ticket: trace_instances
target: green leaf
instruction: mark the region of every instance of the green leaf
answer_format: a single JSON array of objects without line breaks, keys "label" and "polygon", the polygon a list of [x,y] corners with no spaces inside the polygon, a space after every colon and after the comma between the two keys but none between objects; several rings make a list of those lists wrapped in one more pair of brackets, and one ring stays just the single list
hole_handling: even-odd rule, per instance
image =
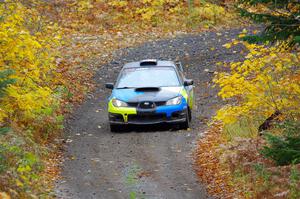
[{"label": "green leaf", "polygon": [[3,127],[1,128],[0,129],[0,135],[5,135],[12,129],[8,127]]},{"label": "green leaf", "polygon": [[296,43],[300,43],[300,36],[295,36],[294,39],[295,44]]}]

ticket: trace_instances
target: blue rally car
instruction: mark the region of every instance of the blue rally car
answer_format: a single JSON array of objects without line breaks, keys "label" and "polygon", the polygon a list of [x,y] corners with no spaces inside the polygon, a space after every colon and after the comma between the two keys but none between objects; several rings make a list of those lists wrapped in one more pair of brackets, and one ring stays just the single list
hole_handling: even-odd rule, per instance
[{"label": "blue rally car", "polygon": [[128,63],[123,67],[117,79],[116,84],[110,83],[106,83],[106,88],[112,89],[112,93],[109,99],[108,104],[109,124],[110,122],[111,131],[119,131],[124,125],[131,124],[137,124],[137,125],[165,123],[179,124],[181,128],[188,129],[191,118],[191,113],[193,106],[193,81],[185,78],[181,64],[170,61],[144,60],[143,61]]}]

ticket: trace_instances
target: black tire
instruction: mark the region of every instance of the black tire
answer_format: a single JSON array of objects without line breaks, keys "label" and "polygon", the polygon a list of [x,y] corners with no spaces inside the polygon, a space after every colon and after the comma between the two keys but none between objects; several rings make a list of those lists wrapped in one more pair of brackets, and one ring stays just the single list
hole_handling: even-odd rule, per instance
[{"label": "black tire", "polygon": [[192,112],[190,108],[188,108],[189,121],[191,122],[193,117],[192,114]]},{"label": "black tire", "polygon": [[121,125],[111,124],[110,125],[110,131],[113,132],[121,132],[122,126]]},{"label": "black tire", "polygon": [[191,113],[189,109],[187,111],[186,117],[186,121],[181,124],[180,125],[180,129],[184,129],[187,130],[190,126]]}]

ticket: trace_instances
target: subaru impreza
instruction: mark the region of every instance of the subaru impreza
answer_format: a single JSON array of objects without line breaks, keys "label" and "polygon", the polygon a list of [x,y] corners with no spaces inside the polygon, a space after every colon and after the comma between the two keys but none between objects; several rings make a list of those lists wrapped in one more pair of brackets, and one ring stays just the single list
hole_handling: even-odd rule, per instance
[{"label": "subaru impreza", "polygon": [[108,100],[108,114],[110,126],[112,132],[119,131],[129,124],[138,125],[157,124],[161,123],[178,124],[180,128],[187,129],[189,127],[192,116],[193,102],[193,80],[189,79],[186,79],[182,64],[171,61],[149,60],[141,60],[143,61],[133,62],[125,64],[119,74],[115,84],[111,83],[106,83],[106,88],[113,90]]}]

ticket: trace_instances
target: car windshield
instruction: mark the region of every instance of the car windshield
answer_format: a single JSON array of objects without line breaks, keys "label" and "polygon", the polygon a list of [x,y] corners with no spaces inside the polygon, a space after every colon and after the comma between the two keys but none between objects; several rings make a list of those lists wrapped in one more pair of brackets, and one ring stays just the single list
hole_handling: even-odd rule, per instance
[{"label": "car windshield", "polygon": [[170,67],[146,67],[142,68],[130,68],[124,69],[119,79],[118,83],[116,87],[117,89],[124,88],[131,88],[152,87],[172,87],[179,86],[180,84],[177,74],[174,68]]}]

